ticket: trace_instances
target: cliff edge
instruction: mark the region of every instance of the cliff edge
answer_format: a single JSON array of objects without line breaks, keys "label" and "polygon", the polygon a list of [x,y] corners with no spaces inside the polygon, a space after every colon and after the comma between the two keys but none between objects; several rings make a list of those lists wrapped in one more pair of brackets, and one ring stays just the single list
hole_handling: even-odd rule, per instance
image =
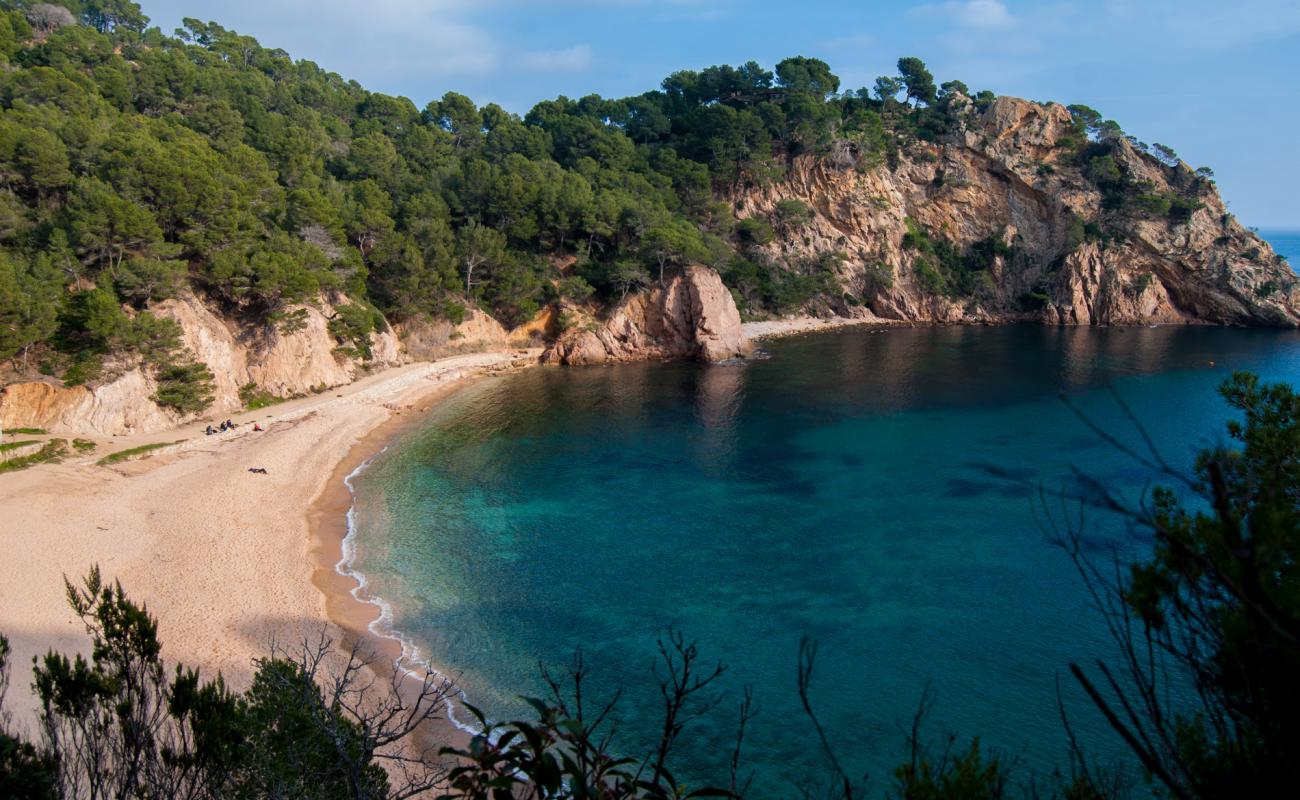
[{"label": "cliff edge", "polygon": [[[779,263],[804,263],[833,253],[833,282],[842,294],[829,300],[830,311],[851,315],[856,306],[888,319],[930,322],[1038,321],[1049,324],[1203,323],[1291,327],[1300,325],[1300,281],[1282,257],[1228,212],[1212,181],[1169,154],[1159,154],[1124,135],[1091,136],[1065,106],[1001,97],[982,111],[959,97],[954,128],[932,142],[915,141],[889,163],[864,167],[849,149],[843,158],[798,156],[780,181],[735,191],[730,199],[738,217],[770,221],[777,234],[758,254]],[[797,224],[781,223],[781,209],[792,202],[805,208],[807,216]]]}]

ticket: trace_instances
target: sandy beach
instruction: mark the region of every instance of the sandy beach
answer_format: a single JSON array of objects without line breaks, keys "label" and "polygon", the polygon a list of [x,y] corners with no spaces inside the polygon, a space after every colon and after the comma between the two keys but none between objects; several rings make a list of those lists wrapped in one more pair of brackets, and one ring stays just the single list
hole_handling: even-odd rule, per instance
[{"label": "sandy beach", "polygon": [[742,324],[745,335],[752,340],[770,339],[842,328],[872,325],[880,326],[905,324],[897,321],[878,318],[873,315],[861,317],[830,317],[796,316],[777,319],[746,322]]},{"label": "sandy beach", "polygon": [[[337,571],[351,498],[343,479],[407,425],[417,425],[431,406],[479,375],[537,364],[539,350],[461,356],[395,368],[328,392],[236,416],[237,431],[206,437],[206,421],[161,433],[101,440],[95,454],[0,476],[0,543],[7,557],[0,560],[0,629],[13,644],[13,674],[6,706],[20,725],[33,724],[37,708],[30,692],[32,658],[50,649],[87,652],[87,637],[64,600],[64,575],[77,581],[96,563],[158,618],[165,660],[221,673],[236,690],[248,686],[255,659],[266,655],[272,639],[285,643],[326,630],[341,643],[361,635],[389,663],[401,654],[399,643],[367,635],[379,609],[352,597],[355,581]],[[878,322],[874,320],[799,318],[745,324],[748,337],[769,338]],[[106,467],[95,462],[105,455],[141,445],[178,442],[140,459]],[[266,475],[248,473],[254,467],[267,469]],[[251,431],[254,420],[266,431]]]},{"label": "sandy beach", "polygon": [[[63,576],[78,580],[96,563],[158,618],[165,659],[221,674],[238,690],[249,684],[255,659],[265,655],[272,639],[287,643],[327,627],[336,638],[347,638],[331,619],[365,624],[368,605],[349,609],[351,583],[333,572],[347,500],[341,477],[376,450],[396,425],[417,419],[420,411],[476,376],[537,363],[538,350],[463,356],[395,368],[322,394],[235,416],[237,431],[205,437],[205,422],[154,435],[102,440],[97,453],[0,477],[0,629],[13,644],[13,674],[6,706],[20,726],[34,722],[36,707],[30,692],[32,658],[52,648],[66,652],[86,650],[86,635],[64,600]],[[180,441],[146,458],[105,467],[95,463],[103,455],[146,444]],[[265,468],[267,475],[249,473],[252,467]],[[266,431],[250,430],[255,419]]]}]

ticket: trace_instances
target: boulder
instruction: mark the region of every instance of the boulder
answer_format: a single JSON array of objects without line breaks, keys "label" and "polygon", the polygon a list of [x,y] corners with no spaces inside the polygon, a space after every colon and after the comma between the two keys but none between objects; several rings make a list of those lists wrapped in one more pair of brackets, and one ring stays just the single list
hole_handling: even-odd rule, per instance
[{"label": "boulder", "polygon": [[714,270],[701,266],[690,266],[663,286],[632,294],[619,303],[603,323],[590,328],[573,329],[562,334],[543,356],[543,362],[571,365],[597,364],[648,359],[691,359],[714,362],[745,356],[752,352],[752,345],[744,335],[738,310],[730,293]]}]

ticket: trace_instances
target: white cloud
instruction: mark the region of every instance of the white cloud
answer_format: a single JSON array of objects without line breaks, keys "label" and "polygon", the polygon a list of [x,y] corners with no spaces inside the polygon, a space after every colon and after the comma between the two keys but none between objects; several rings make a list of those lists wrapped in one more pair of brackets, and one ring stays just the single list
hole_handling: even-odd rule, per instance
[{"label": "white cloud", "polygon": [[994,29],[1010,27],[1017,21],[1001,0],[950,0],[944,3],[923,5],[916,9],[917,13],[926,16],[951,20],[954,24],[961,27],[981,29]]},{"label": "white cloud", "polygon": [[[231,0],[223,3],[218,19],[223,25],[256,36],[265,46],[285,49],[296,58],[306,58],[370,86],[413,76],[486,75],[501,66],[501,46],[490,32],[472,20],[472,14],[479,6],[468,0],[280,0]],[[214,12],[205,0],[174,0],[156,3],[167,10],[166,19],[156,12],[155,23],[179,23],[181,17],[212,18]]]},{"label": "white cloud", "polygon": [[540,72],[583,72],[590,68],[594,60],[592,50],[588,45],[580,44],[565,49],[532,51],[521,54],[518,59],[518,65],[528,70]]}]

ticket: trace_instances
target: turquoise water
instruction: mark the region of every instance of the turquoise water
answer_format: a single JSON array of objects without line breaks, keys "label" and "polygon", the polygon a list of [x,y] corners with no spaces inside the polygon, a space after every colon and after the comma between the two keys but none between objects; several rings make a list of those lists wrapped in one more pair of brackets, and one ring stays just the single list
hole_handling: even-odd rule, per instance
[{"label": "turquoise water", "polygon": [[[1119,749],[1069,680],[1068,664],[1111,654],[1113,648],[1071,562],[1034,519],[1037,488],[1072,488],[1074,467],[1137,496],[1152,476],[1096,439],[1057,396],[1062,392],[1105,428],[1130,442],[1137,436],[1106,387],[1112,381],[1172,463],[1187,465],[1196,449],[1217,440],[1227,414],[1214,389],[1233,369],[1252,369],[1271,379],[1300,380],[1300,333],[1213,329],[1057,329],[1028,327],[853,330],[772,342],[770,359],[731,366],[643,364],[581,369],[540,369],[475,385],[448,401],[423,428],[398,440],[356,479],[356,565],[393,612],[390,623],[439,666],[458,675],[468,697],[498,719],[528,713],[516,696],[542,692],[536,664],[563,665],[580,646],[593,670],[589,698],[626,687],[617,742],[634,753],[655,733],[658,697],[651,675],[656,636],[671,625],[698,640],[705,658],[726,661],[729,698],[710,720],[689,732],[678,769],[696,778],[725,776],[739,687],[751,684],[761,709],[745,752],[768,796],[791,792],[790,780],[825,773],[794,695],[797,647],[804,633],[820,640],[820,661],[812,693],[827,727],[844,743],[841,757],[883,789],[902,754],[904,730],[928,681],[939,693],[929,733],[951,730],[1020,760],[1022,772],[1042,775],[1067,754],[1057,710],[1057,684],[1084,744],[1106,756]],[[1086,534],[1093,555],[1140,556],[1150,544],[1112,519],[1089,513]]]}]

